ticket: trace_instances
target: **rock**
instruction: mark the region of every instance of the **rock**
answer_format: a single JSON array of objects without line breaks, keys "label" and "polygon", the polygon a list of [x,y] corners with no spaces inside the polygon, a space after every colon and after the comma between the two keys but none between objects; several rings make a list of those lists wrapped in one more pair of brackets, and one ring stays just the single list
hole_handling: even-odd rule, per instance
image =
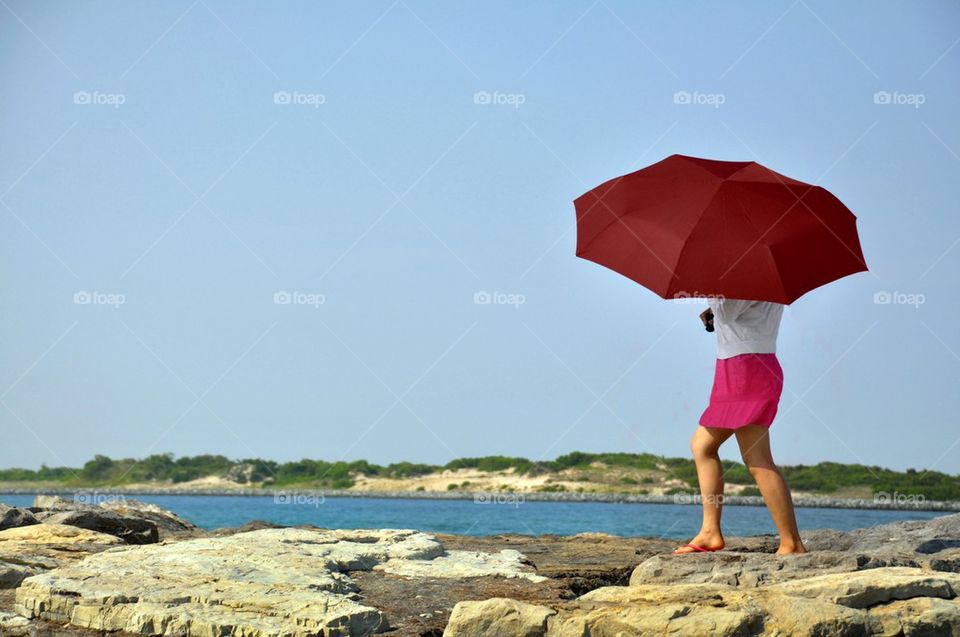
[{"label": "rock", "polygon": [[848,532],[826,531],[815,531],[810,533],[809,550],[820,550],[885,551],[893,553],[926,553],[939,551],[960,546],[960,514],[953,514],[927,520],[911,521],[901,521],[859,529]]},{"label": "rock", "polygon": [[31,511],[26,509],[11,507],[0,503],[0,531],[7,529],[36,524],[39,522]]},{"label": "rock", "polygon": [[[749,552],[742,550],[728,550],[707,554],[672,555],[668,553],[652,556],[638,565],[629,579],[631,585],[662,583],[722,583],[738,586],[753,587],[829,573],[853,572],[882,567],[918,567],[939,571],[960,572],[960,515],[954,514],[926,521],[901,521],[848,532],[817,530],[801,534],[810,552],[800,555],[778,556],[763,552]],[[729,543],[737,548],[750,546],[749,542],[739,540]]]},{"label": "rock", "polygon": [[510,534],[482,537],[437,534],[447,550],[466,550],[488,552],[495,552],[507,547],[520,551],[535,566],[537,574],[562,582],[570,589],[570,597],[604,586],[627,584],[634,568],[646,558],[660,554],[668,553],[677,545],[675,541],[658,538],[634,538],[611,536],[604,534],[582,534],[575,536],[559,536],[555,535],[527,536]]},{"label": "rock", "polygon": [[712,635],[720,636],[754,634],[763,621],[762,609],[748,596],[727,585],[687,585],[670,586],[605,587],[586,594],[574,601],[559,606],[557,617],[551,621],[547,635],[567,636],[620,634],[639,635],[651,634]]},{"label": "rock", "polygon": [[142,519],[152,522],[157,528],[161,539],[195,537],[204,533],[197,526],[169,511],[157,505],[130,498],[117,498],[101,502],[99,506],[122,516]]},{"label": "rock", "polygon": [[0,611],[0,635],[7,637],[16,637],[29,635],[31,627],[30,622],[27,618],[11,613]]},{"label": "rock", "polygon": [[[885,567],[855,574],[835,573],[770,586],[747,588],[724,584],[700,584],[648,585],[600,588],[571,601],[548,606],[541,605],[524,608],[527,616],[546,617],[545,627],[534,634],[546,637],[582,637],[586,635],[714,635],[725,637],[748,635],[818,635],[822,637],[875,634],[904,635],[941,631],[935,634],[960,634],[960,604],[953,589],[960,588],[960,576],[950,573],[932,573],[919,568]],[[498,629],[516,612],[501,599],[482,602],[461,602],[454,610],[444,635],[494,636],[512,634]]]},{"label": "rock", "polygon": [[[900,635],[925,634],[960,634],[960,515],[950,515],[925,521],[904,521],[848,532],[817,530],[802,534],[810,554],[775,556],[776,541],[773,537],[730,538],[727,551],[670,556],[668,550],[650,554],[634,568],[628,586],[602,586],[575,599],[534,605],[548,619],[542,633],[548,637],[664,634],[687,635],[836,635],[877,634]],[[510,606],[501,600],[487,600],[481,607],[478,602],[462,602],[455,607],[446,631],[452,634],[499,635],[497,626],[511,616]],[[488,614],[483,625],[472,619],[482,607]],[[608,542],[604,537],[580,536],[577,541]]]},{"label": "rock", "polygon": [[[803,635],[827,637],[846,637],[852,635],[867,635],[876,633],[868,629],[875,623],[863,611],[855,610],[818,599],[800,598],[781,595],[771,595],[761,590],[759,597],[754,597],[758,592],[747,593],[763,610],[763,627],[765,632],[756,632],[752,634],[793,635]],[[891,635],[899,634],[895,630]]]},{"label": "rock", "polygon": [[258,530],[267,529],[290,528],[290,526],[278,524],[272,522],[256,519],[245,523],[236,527],[226,527],[217,529],[212,531],[211,535],[220,537]]},{"label": "rock", "polygon": [[[463,556],[450,556],[435,537],[411,530],[321,530],[286,528],[261,530],[231,535],[138,546],[121,546],[49,572],[26,578],[16,592],[16,611],[25,617],[70,624],[74,628],[147,634],[233,635],[247,637],[326,634],[335,635],[366,635],[385,630],[390,626],[384,612],[363,603],[350,571],[369,572],[381,565],[430,577],[463,577]],[[529,570],[515,554],[501,555],[472,557],[469,566],[476,573],[497,572],[516,579]],[[406,568],[403,561],[415,563]]]},{"label": "rock", "polygon": [[59,511],[53,511],[48,514],[38,513],[39,518],[46,524],[63,524],[100,532],[116,536],[131,544],[150,544],[160,541],[157,526],[154,522],[138,517],[125,516],[114,512],[96,507]]},{"label": "rock", "polygon": [[[153,543],[163,539],[196,537],[205,534],[201,529],[173,513],[156,505],[118,495],[92,494],[77,494],[72,501],[59,496],[36,495],[31,510],[39,520],[54,523],[71,524],[115,534],[131,543]],[[156,537],[150,527],[156,527]]]},{"label": "rock", "polygon": [[769,590],[794,597],[816,598],[852,608],[867,608],[891,601],[918,598],[934,598],[953,599],[956,595],[954,587],[960,591],[960,576],[953,574],[925,572],[914,568],[892,567],[837,575],[833,574],[810,577],[770,586]]},{"label": "rock", "polygon": [[33,508],[45,510],[70,510],[78,507],[80,503],[73,500],[69,500],[60,496],[39,494],[34,497]]},{"label": "rock", "polygon": [[918,599],[900,600],[878,606],[868,611],[871,632],[875,634],[896,635],[960,635],[960,627],[957,620],[958,608],[958,601],[935,598],[920,598]]},{"label": "rock", "polygon": [[728,551],[722,551],[715,554],[658,555],[649,558],[637,566],[630,579],[630,585],[637,585],[661,583],[717,583],[735,586],[753,587],[796,578],[827,573],[856,571],[869,561],[868,557],[856,554],[833,551],[811,552],[801,555],[779,556],[763,553],[740,553]]},{"label": "rock", "polygon": [[534,582],[542,582],[547,578],[525,569],[524,556],[516,550],[505,549],[493,554],[467,551],[449,551],[429,561],[401,559],[393,559],[376,566],[376,570],[407,577],[417,577],[424,576],[458,578],[483,576],[522,577]]},{"label": "rock", "polygon": [[450,637],[498,636],[509,637],[541,637],[546,635],[548,617],[557,614],[553,609],[504,598],[495,598],[487,600],[457,603],[443,636]]},{"label": "rock", "polygon": [[101,551],[113,546],[124,545],[122,541],[114,536],[66,525],[37,524],[0,531],[0,589],[15,588],[27,577],[41,573],[80,559],[90,554]]}]

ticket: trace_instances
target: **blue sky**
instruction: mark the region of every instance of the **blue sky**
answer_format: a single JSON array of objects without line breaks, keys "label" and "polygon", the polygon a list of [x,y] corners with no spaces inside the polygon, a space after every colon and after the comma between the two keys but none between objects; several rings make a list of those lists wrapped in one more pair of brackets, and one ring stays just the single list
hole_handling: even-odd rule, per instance
[{"label": "blue sky", "polygon": [[[777,171],[830,189],[856,213],[870,271],[809,293],[786,310],[778,349],[787,384],[772,433],[775,455],[782,464],[836,461],[960,472],[958,301],[960,166],[960,6],[952,2],[746,2],[742,3],[500,2],[229,3],[225,2],[4,2],[0,12],[0,232],[3,294],[0,298],[0,466],[78,465],[96,454],[141,457],[151,453],[433,462],[492,453],[548,459],[573,450],[688,454],[688,441],[709,394],[716,349],[696,319],[702,304],[668,303],[626,279],[574,256],[574,198],[601,182],[675,153],[764,163]],[[733,443],[721,455],[737,458]]]}]

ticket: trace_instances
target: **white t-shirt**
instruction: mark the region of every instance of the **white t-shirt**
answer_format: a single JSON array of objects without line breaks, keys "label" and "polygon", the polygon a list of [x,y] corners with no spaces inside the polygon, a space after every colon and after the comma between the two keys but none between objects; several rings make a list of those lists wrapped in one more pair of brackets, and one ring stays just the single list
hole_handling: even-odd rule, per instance
[{"label": "white t-shirt", "polygon": [[707,302],[714,315],[714,326],[717,337],[717,358],[723,359],[747,353],[775,353],[777,337],[782,316],[784,305],[770,302],[732,299],[720,299],[708,298]]}]

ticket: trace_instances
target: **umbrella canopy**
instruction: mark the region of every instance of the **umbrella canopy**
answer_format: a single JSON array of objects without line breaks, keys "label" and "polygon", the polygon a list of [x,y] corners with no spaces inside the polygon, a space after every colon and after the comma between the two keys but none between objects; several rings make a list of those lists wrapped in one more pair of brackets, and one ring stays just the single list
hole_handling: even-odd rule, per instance
[{"label": "umbrella canopy", "polygon": [[577,255],[611,269],[643,285],[664,298],[715,296],[790,304],[806,292],[847,275],[867,270],[857,233],[855,215],[826,189],[786,177],[755,162],[718,161],[675,154],[644,169],[608,181],[574,200],[577,217]]}]

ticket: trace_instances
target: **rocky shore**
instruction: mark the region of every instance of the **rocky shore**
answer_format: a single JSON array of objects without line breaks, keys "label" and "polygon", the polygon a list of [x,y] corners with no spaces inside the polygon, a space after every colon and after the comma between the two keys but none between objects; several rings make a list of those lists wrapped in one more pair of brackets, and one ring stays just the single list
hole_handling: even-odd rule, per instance
[{"label": "rocky shore", "polygon": [[86,505],[53,496],[38,496],[31,508],[0,507],[0,635],[171,635],[253,637],[360,635],[475,636],[698,635],[960,635],[960,514],[918,522],[898,522],[850,532],[815,530],[802,533],[810,554],[776,557],[776,538],[769,536],[727,538],[727,550],[711,554],[669,555],[676,541],[589,534],[568,537],[507,535],[476,537],[430,534],[404,529],[339,530],[251,523],[239,528],[207,532],[158,507],[129,499]]},{"label": "rocky shore", "polygon": [[[115,496],[174,495],[213,496],[232,496],[336,498],[465,500],[485,499],[489,501],[598,502],[613,503],[700,504],[700,495],[681,493],[669,495],[581,492],[489,492],[456,490],[446,491],[419,491],[327,489],[321,490],[250,488],[202,488],[153,487],[148,489],[138,488],[82,489],[44,489],[45,493],[92,502],[110,499]],[[960,512],[960,501],[942,501],[919,498],[840,498],[801,495],[794,498],[794,506],[814,508],[897,510]],[[745,496],[728,494],[724,496],[724,503],[733,506],[765,506],[761,496]],[[3,488],[0,494],[31,495],[38,492],[36,488]]]}]

